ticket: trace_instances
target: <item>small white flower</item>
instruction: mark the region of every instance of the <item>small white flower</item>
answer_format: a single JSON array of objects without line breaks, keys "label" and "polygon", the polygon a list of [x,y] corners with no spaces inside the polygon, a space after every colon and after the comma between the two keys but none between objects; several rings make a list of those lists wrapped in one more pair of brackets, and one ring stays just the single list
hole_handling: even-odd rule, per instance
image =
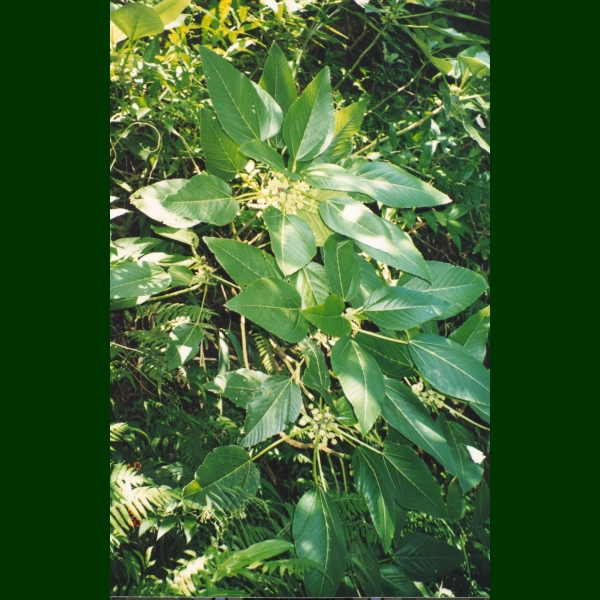
[{"label": "small white flower", "polygon": [[481,451],[476,448],[466,445],[467,450],[468,450],[472,460],[477,464],[481,464],[484,460],[486,457]]}]

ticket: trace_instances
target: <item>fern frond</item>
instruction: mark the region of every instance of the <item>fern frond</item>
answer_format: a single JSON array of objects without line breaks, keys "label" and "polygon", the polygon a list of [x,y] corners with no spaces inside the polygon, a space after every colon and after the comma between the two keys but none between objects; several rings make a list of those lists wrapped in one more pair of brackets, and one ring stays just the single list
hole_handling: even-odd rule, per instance
[{"label": "fern frond", "polygon": [[267,337],[264,333],[259,331],[252,334],[252,338],[256,346],[263,367],[268,374],[272,374],[276,372],[277,368],[270,343]]}]

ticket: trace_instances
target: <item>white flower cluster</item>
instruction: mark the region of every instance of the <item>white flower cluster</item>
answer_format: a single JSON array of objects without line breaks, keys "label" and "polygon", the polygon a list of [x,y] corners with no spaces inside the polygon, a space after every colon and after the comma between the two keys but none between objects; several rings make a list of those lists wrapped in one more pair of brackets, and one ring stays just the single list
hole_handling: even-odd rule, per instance
[{"label": "white flower cluster", "polygon": [[309,190],[310,186],[303,182],[292,182],[286,178],[278,177],[274,177],[269,182],[266,187],[261,190],[262,195],[257,198],[256,203],[262,205],[270,205],[285,211],[287,213],[295,214],[298,208],[302,208],[305,203],[303,200],[303,193]]},{"label": "white flower cluster", "polygon": [[306,414],[299,420],[299,425],[303,427],[312,423],[312,427],[308,432],[308,437],[313,441],[318,433],[319,439],[319,448],[326,447],[329,442],[333,445],[337,445],[337,434],[329,430],[329,425],[334,423],[334,417],[326,408],[323,413],[319,408],[315,408],[314,404],[309,404],[310,415]]}]

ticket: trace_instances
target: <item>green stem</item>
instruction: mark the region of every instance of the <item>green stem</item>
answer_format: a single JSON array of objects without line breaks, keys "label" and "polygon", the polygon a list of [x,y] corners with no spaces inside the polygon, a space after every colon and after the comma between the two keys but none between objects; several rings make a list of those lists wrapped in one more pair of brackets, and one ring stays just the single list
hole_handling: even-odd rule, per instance
[{"label": "green stem", "polygon": [[334,431],[340,435],[357,443],[379,454],[383,454],[384,453],[380,451],[373,448],[369,445],[356,438],[350,434],[344,431],[342,431],[336,427]]},{"label": "green stem", "polygon": [[463,419],[476,426],[487,431],[490,431],[490,429],[468,418],[458,411],[457,411],[444,403],[444,407],[448,410],[453,414],[458,417]]},{"label": "green stem", "polygon": [[346,476],[345,467],[343,459],[340,456],[339,459],[341,467],[343,479],[345,492],[348,493],[347,479]]},{"label": "green stem", "polygon": [[317,432],[315,439],[313,455],[313,478],[316,485],[319,486],[319,480],[317,470],[317,460],[319,449],[318,450],[319,442],[319,433]]},{"label": "green stem", "polygon": [[408,341],[400,340],[381,335],[367,330],[362,330],[361,328],[360,332],[368,335],[386,340],[397,343],[408,345],[409,343]]},{"label": "green stem", "polygon": [[188,293],[197,289],[202,286],[206,282],[202,282],[189,288],[177,291],[167,294],[161,296],[151,297],[150,300],[155,301],[161,300],[173,297],[186,293]]},{"label": "green stem", "polygon": [[253,457],[251,458],[250,462],[253,462],[275,447],[289,439],[290,439],[301,433],[306,430],[298,430],[278,440]]}]

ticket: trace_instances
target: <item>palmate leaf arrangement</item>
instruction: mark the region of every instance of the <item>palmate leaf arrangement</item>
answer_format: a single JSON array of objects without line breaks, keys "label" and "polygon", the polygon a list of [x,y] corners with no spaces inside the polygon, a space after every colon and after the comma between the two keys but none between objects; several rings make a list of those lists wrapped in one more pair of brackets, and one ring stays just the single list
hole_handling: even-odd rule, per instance
[{"label": "palmate leaf arrangement", "polygon": [[[224,226],[242,210],[260,211],[269,234],[272,255],[237,240],[206,236],[203,240],[240,291],[225,305],[293,348],[299,358],[287,377],[244,368],[217,376],[213,389],[248,411],[239,445],[220,447],[210,454],[184,492],[184,501],[202,507],[226,502],[228,488],[256,494],[259,478],[250,448],[276,436],[267,450],[291,438],[304,439],[314,449],[313,470],[315,486],[298,501],[293,520],[293,536],[297,557],[317,561],[327,574],[312,568],[304,579],[310,596],[334,596],[344,574],[348,554],[338,513],[323,476],[321,456],[338,458],[346,476],[344,461],[351,462],[355,486],[364,497],[385,554],[391,552],[398,507],[448,519],[440,487],[412,445],[418,446],[458,479],[460,497],[482,482],[482,455],[468,429],[443,415],[444,397],[467,403],[486,424],[490,418],[490,371],[483,366],[489,321],[489,307],[471,317],[448,339],[439,335],[436,321],[456,315],[479,298],[488,287],[484,278],[464,268],[425,260],[405,232],[366,205],[401,208],[432,207],[451,202],[445,194],[391,163],[351,158],[351,138],[359,131],[366,107],[363,100],[335,112],[328,68],[324,68],[299,96],[287,60],[277,44],[272,46],[258,86],[217,54],[203,47],[199,49],[213,110],[201,110],[201,135],[207,171],[190,178],[158,182],[132,194],[132,204],[160,225],[155,231],[197,247],[199,239],[188,229],[202,223]],[[130,262],[118,262],[111,272],[111,298],[115,308],[134,305],[173,286],[195,284],[187,263],[154,253]],[[464,560],[462,551],[423,533],[403,537],[391,563],[380,569],[385,581],[429,581],[453,569]],[[179,325],[171,336],[171,366],[184,364],[197,350],[203,334],[191,323]],[[262,188],[246,176],[245,168],[250,160],[268,166]],[[383,282],[373,263],[398,269],[400,280]],[[235,195],[227,182],[240,174],[251,192]],[[381,417],[390,427],[384,443],[372,428]],[[354,449],[351,456],[332,449],[339,441]],[[411,387],[401,380],[419,376],[421,382]],[[122,256],[124,243],[116,251]]]}]

